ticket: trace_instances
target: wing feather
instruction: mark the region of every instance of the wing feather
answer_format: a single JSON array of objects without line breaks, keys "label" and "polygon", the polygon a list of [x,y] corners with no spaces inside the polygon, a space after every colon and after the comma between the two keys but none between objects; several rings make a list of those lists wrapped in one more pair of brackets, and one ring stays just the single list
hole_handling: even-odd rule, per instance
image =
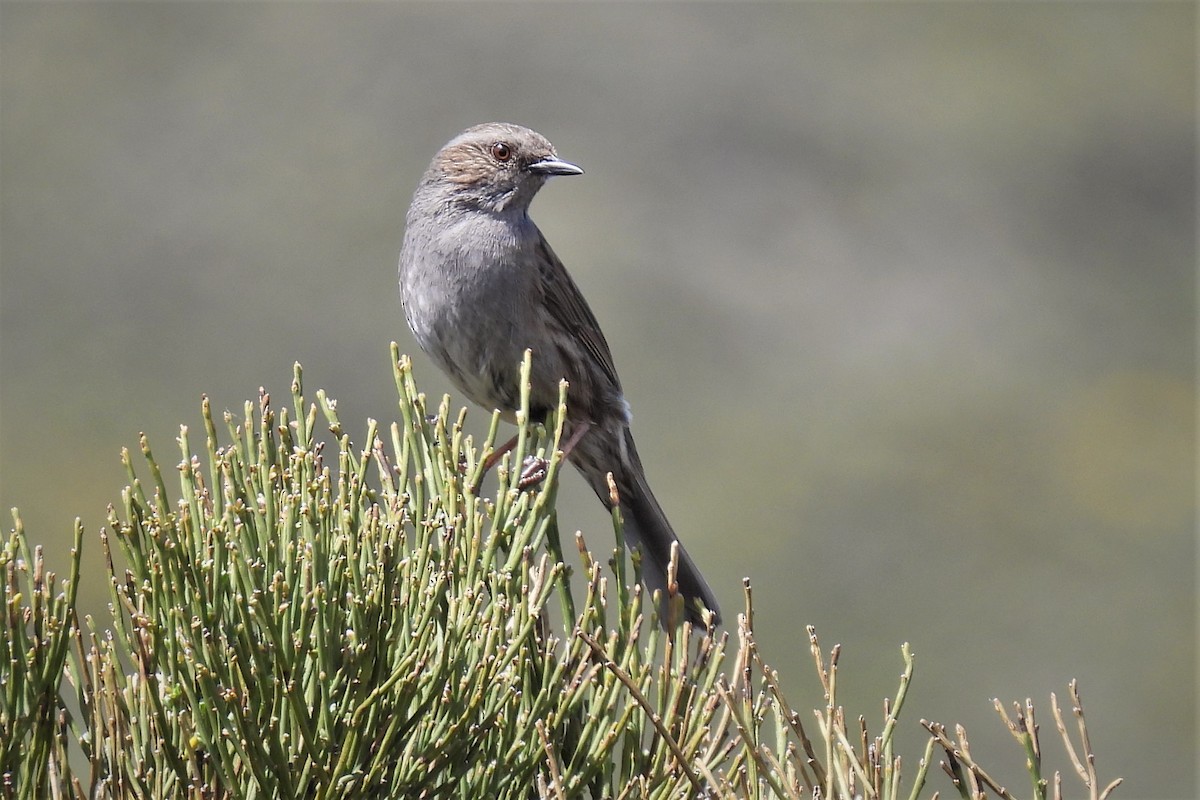
[{"label": "wing feather", "polygon": [[574,281],[539,230],[538,255],[537,263],[541,272],[539,284],[543,294],[544,307],[550,314],[552,319],[580,344],[600,369],[609,384],[608,388],[616,395],[621,395],[621,388],[609,346],[594,315]]}]

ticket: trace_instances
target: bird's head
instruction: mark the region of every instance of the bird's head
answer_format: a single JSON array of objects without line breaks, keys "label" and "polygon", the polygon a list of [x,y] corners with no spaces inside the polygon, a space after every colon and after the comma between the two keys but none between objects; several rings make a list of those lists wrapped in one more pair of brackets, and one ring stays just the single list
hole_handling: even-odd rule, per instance
[{"label": "bird's head", "polygon": [[448,143],[437,153],[425,174],[422,185],[452,200],[454,205],[463,205],[491,212],[526,210],[536,193],[551,175],[580,175],[584,171],[576,165],[559,159],[553,145],[542,135],[527,128],[507,123],[486,123],[465,130]]}]

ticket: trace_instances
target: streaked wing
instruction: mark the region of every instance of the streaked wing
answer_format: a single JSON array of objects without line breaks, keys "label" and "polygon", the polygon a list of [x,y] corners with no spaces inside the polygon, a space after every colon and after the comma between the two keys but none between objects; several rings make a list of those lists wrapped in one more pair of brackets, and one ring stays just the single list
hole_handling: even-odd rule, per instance
[{"label": "streaked wing", "polygon": [[621,389],[609,346],[594,315],[567,270],[539,230],[538,258],[540,285],[544,294],[544,306],[555,320],[582,345],[602,370],[613,388],[619,393]]}]

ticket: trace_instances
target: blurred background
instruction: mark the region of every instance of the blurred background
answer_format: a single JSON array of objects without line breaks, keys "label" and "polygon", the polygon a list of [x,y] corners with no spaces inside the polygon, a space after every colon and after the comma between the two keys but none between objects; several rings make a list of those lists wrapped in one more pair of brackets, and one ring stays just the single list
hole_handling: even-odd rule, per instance
[{"label": "blurred background", "polygon": [[[359,441],[369,418],[395,419],[388,341],[414,352],[394,289],[408,198],[434,151],[465,126],[498,118],[539,129],[588,174],[549,183],[532,213],[576,278],[606,331],[632,405],[640,449],[659,498],[734,618],[744,575],[753,579],[759,640],[799,708],[820,702],[803,628],[815,623],[825,645],[843,643],[842,698],[878,730],[883,695],[894,696],[904,640],[917,652],[917,674],[903,721],[911,745],[921,746],[920,717],[966,725],[979,760],[1021,789],[1023,755],[996,718],[990,698],[1038,702],[1048,762],[1069,771],[1049,713],[1048,694],[1079,678],[1102,778],[1127,777],[1120,798],[1196,797],[1196,8],[1193,3],[735,5],[2,3],[0,17],[0,504],[20,507],[29,533],[64,567],[76,515],[89,530],[84,605],[102,612],[106,596],[95,535],[125,482],[118,452],[146,431],[164,465],[176,462],[178,425],[198,427],[200,394],[235,412],[263,386],[285,399],[294,361],[303,362],[308,390],[327,389]],[[604,550],[611,534],[606,513],[572,473],[560,507],[561,522]],[[434,397],[450,386],[419,353],[417,380]],[[473,430],[486,431],[486,414],[471,412]]]}]

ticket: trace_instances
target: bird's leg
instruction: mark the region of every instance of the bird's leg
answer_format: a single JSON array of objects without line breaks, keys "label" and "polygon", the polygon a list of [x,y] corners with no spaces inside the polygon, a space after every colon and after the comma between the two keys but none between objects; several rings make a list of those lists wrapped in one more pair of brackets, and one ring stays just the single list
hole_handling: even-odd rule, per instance
[{"label": "bird's leg", "polygon": [[519,437],[514,435],[511,439],[499,447],[493,450],[484,460],[481,475],[486,474],[503,456],[509,452],[516,446]]},{"label": "bird's leg", "polygon": [[[484,459],[479,475],[479,481],[502,459],[504,455],[511,451],[516,445],[518,441],[518,436],[514,435],[511,439],[494,450]],[[479,483],[475,483],[471,488],[472,494],[477,494],[479,487]]]},{"label": "bird's leg", "polygon": [[[538,484],[545,479],[548,469],[548,461],[535,455],[528,455],[524,461],[517,486],[522,490]],[[581,439],[591,427],[591,423],[584,421],[577,424],[565,444],[560,449],[565,459],[571,452]]]},{"label": "bird's leg", "polygon": [[[548,463],[545,459],[531,454],[524,459],[516,487],[523,490],[538,484],[546,478]],[[484,459],[480,473],[481,478],[506,454],[516,446],[519,437],[515,436],[495,450]],[[592,425],[587,422],[578,423],[561,450],[565,459]],[[478,485],[472,488],[477,491]]]},{"label": "bird's leg", "polygon": [[591,423],[585,420],[576,424],[575,430],[572,432],[564,446],[560,448],[564,458],[568,457],[574,448],[591,427]]}]

